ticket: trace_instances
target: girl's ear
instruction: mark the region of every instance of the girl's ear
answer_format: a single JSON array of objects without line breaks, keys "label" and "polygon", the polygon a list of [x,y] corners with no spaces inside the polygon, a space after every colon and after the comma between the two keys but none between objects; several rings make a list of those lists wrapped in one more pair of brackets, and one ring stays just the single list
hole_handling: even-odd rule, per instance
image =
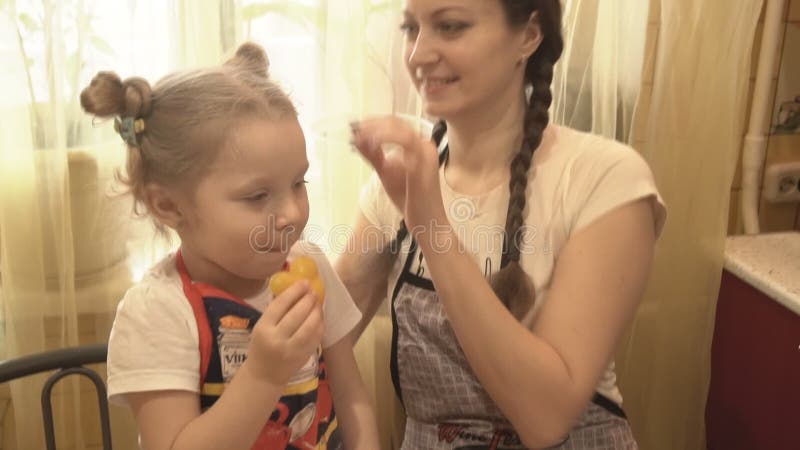
[{"label": "girl's ear", "polygon": [[182,225],[185,220],[185,215],[182,206],[182,200],[176,192],[161,185],[154,183],[145,186],[145,203],[150,213],[157,220],[164,225],[176,230]]}]

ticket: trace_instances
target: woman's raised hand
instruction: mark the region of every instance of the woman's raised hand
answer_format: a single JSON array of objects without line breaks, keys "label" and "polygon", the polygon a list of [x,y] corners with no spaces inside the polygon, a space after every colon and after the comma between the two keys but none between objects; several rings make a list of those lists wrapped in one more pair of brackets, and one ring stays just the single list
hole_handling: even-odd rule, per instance
[{"label": "woman's raised hand", "polygon": [[[403,212],[406,224],[411,231],[425,231],[439,220],[445,218],[439,179],[439,159],[436,147],[430,139],[422,136],[401,118],[388,116],[352,123],[352,143],[374,168],[388,194],[399,210]],[[383,146],[397,145],[400,150],[386,152]]]}]

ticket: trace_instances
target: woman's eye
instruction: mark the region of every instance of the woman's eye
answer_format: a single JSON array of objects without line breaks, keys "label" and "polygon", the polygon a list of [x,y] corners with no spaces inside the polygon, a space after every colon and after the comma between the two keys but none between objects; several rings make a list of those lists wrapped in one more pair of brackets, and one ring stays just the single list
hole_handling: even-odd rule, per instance
[{"label": "woman's eye", "polygon": [[464,30],[468,27],[468,24],[461,22],[443,22],[438,25],[438,30],[445,34],[455,34],[460,32]]},{"label": "woman's eye", "polygon": [[404,34],[409,35],[415,35],[418,31],[418,26],[415,24],[409,22],[405,22],[401,24],[400,29]]},{"label": "woman's eye", "polygon": [[297,189],[304,187],[309,182],[305,179],[302,180],[295,183],[294,188]]}]

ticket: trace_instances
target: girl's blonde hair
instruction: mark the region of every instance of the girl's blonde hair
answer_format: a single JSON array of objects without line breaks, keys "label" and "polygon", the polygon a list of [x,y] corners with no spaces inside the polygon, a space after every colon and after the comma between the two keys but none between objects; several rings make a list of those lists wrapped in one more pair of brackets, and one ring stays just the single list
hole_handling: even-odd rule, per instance
[{"label": "girl's blonde hair", "polygon": [[247,118],[278,120],[297,117],[296,109],[288,96],[268,75],[269,61],[262,47],[252,43],[245,43],[237,49],[235,56],[220,66],[172,73],[163,78],[152,87],[144,78],[135,77],[122,80],[115,72],[99,72],[82,92],[80,98],[82,107],[86,112],[102,118],[115,118],[117,128],[127,144],[128,150],[125,171],[117,173],[117,177],[134,197],[134,213],[141,215],[147,211],[145,186],[152,183],[168,186],[192,182],[198,179],[214,160],[237,122]]}]

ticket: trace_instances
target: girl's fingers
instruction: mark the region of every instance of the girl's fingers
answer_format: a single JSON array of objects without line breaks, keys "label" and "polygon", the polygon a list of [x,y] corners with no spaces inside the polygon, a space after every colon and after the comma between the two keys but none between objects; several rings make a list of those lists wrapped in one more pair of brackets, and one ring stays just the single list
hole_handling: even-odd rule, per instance
[{"label": "girl's fingers", "polygon": [[282,336],[290,337],[293,336],[305,321],[313,309],[317,306],[318,302],[313,294],[309,292],[295,303],[276,325],[280,331]]},{"label": "girl's fingers", "polygon": [[307,281],[301,281],[293,284],[283,292],[275,297],[272,302],[268,305],[261,319],[273,325],[277,324],[294,306],[298,302],[309,292],[309,285]]},{"label": "girl's fingers", "polygon": [[290,338],[290,342],[294,345],[304,346],[308,344],[315,346],[319,344],[324,332],[324,327],[323,314],[321,306],[317,304],[314,308],[311,309],[302,322],[296,329]]}]

